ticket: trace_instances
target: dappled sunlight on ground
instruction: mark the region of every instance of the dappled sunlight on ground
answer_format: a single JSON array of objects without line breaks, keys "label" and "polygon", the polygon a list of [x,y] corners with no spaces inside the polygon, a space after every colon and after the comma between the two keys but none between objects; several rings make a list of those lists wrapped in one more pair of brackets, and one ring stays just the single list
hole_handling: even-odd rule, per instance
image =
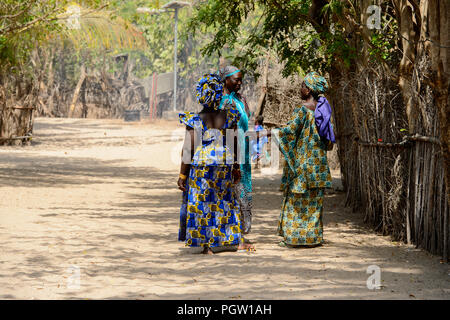
[{"label": "dappled sunlight on ground", "polygon": [[[247,237],[255,244],[256,252],[223,252],[210,256],[194,253],[177,241],[181,194],[176,187],[178,164],[171,159],[178,151],[183,132],[177,122],[125,123],[119,120],[51,119],[37,118],[33,144],[27,147],[1,147],[0,152],[0,248],[0,298],[11,299],[312,299],[450,299],[450,277],[448,264],[441,264],[438,257],[406,245],[392,242],[388,237],[375,234],[364,225],[361,214],[344,207],[345,194],[334,190],[327,192],[324,203],[324,246],[310,249],[280,248],[277,243],[281,240],[275,233],[282,199],[278,191],[280,172],[254,171],[254,203],[252,233]],[[369,265],[377,265],[381,268],[382,289],[370,291],[366,285]],[[79,288],[72,288],[74,267],[80,271]]]}]

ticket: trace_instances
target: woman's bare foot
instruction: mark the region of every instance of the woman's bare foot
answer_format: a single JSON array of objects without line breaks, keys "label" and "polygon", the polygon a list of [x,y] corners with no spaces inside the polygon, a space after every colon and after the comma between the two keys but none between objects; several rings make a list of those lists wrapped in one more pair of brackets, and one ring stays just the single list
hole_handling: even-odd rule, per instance
[{"label": "woman's bare foot", "polygon": [[206,246],[202,252],[202,254],[213,255],[214,253],[211,248],[207,247]]},{"label": "woman's bare foot", "polygon": [[238,247],[238,250],[255,251],[256,251],[255,246],[249,243],[247,243],[243,242],[245,243],[240,243]]}]

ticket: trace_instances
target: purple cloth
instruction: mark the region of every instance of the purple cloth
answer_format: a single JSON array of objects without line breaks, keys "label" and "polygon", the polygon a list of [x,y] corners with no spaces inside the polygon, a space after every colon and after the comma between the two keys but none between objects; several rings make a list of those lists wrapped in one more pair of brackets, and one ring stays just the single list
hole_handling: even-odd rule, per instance
[{"label": "purple cloth", "polygon": [[314,113],[315,115],[315,119],[316,125],[318,132],[321,137],[325,138],[335,144],[335,136],[333,131],[333,127],[331,121],[331,116],[332,112],[331,107],[328,101],[325,97],[319,97],[317,106]]}]

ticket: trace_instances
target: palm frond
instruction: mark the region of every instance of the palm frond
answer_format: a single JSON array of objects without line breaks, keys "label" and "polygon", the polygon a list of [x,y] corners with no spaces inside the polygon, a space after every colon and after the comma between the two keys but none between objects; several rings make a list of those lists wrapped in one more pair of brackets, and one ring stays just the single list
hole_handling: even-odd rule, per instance
[{"label": "palm frond", "polygon": [[[110,50],[125,49],[144,50],[148,48],[148,43],[140,30],[131,23],[119,17],[115,16],[113,12],[107,11],[90,11],[87,9],[80,7],[78,16],[74,18],[72,12],[67,12],[59,16],[61,24],[66,24],[59,33],[62,37],[71,41],[76,48],[86,47],[91,48],[102,48]],[[75,27],[68,22],[77,20]]]}]

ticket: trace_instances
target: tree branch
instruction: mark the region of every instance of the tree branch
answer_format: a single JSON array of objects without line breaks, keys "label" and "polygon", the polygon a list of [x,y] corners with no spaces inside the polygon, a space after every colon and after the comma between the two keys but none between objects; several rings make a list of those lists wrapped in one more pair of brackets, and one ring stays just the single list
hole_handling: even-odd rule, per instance
[{"label": "tree branch", "polygon": [[[15,14],[11,15],[0,16],[0,19],[8,19],[15,18],[22,15],[24,13],[36,2],[36,0],[33,0],[29,1],[27,6],[21,11]],[[10,10],[14,12],[16,10],[14,9]],[[17,8],[19,6],[18,4]]]},{"label": "tree branch", "polygon": [[46,19],[50,16],[57,13],[57,12],[62,10],[63,8],[54,8],[46,14],[29,22],[24,25],[12,26],[5,30],[0,30],[0,34],[15,33],[20,33],[27,30],[28,29],[38,23],[45,22],[49,23],[49,22],[57,20],[59,18],[55,17],[50,19]]}]

